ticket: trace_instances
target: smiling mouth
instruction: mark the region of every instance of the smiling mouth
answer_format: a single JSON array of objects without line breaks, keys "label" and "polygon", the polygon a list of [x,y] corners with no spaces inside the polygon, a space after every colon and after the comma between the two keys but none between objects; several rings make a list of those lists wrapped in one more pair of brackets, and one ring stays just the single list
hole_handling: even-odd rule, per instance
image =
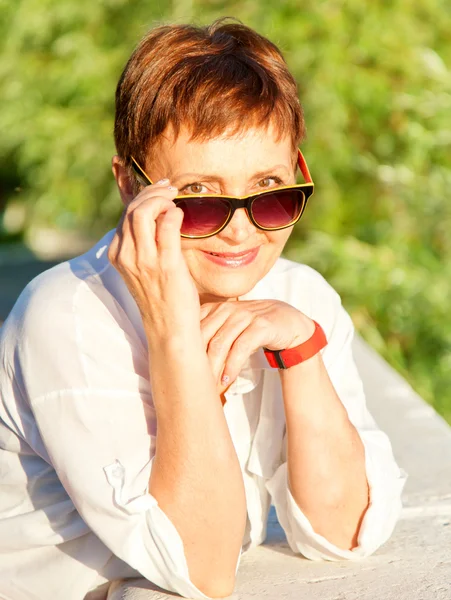
[{"label": "smiling mouth", "polygon": [[225,258],[233,259],[237,259],[241,257],[256,251],[259,247],[255,247],[244,251],[237,253],[228,252],[222,253],[209,252],[203,251],[204,252],[211,255],[220,257]]},{"label": "smiling mouth", "polygon": [[255,261],[259,253],[260,246],[237,253],[228,252],[222,253],[218,253],[202,251],[206,258],[208,260],[222,268],[229,268],[236,269],[250,265]]}]

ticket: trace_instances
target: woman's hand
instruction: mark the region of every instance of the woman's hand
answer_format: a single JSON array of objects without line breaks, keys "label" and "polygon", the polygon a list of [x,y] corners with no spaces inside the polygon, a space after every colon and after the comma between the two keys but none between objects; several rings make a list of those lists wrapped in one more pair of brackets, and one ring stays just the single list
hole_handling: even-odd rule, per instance
[{"label": "woman's hand", "polygon": [[279,350],[297,346],[310,338],[314,331],[313,321],[289,304],[280,301],[268,300],[236,301],[203,304],[201,308],[201,326],[202,336],[220,394],[235,380],[249,356],[261,347],[266,347],[273,350]]},{"label": "woman's hand", "polygon": [[140,310],[148,337],[174,335],[199,329],[199,296],[181,252],[180,230],[184,213],[174,205],[173,200],[177,194],[177,189],[169,185],[169,180],[163,180],[155,184],[144,188],[125,209],[108,252],[109,260],[121,275]]}]

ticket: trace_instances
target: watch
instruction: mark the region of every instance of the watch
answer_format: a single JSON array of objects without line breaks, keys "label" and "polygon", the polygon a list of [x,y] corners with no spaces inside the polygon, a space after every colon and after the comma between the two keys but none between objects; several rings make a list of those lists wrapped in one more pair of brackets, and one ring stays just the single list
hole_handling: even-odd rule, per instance
[{"label": "watch", "polygon": [[285,369],[292,367],[307,360],[315,355],[327,345],[327,340],[324,332],[320,325],[315,321],[313,321],[315,328],[314,332],[310,338],[298,346],[289,349],[275,350],[271,350],[267,348],[263,348],[266,357],[270,366],[274,368]]}]

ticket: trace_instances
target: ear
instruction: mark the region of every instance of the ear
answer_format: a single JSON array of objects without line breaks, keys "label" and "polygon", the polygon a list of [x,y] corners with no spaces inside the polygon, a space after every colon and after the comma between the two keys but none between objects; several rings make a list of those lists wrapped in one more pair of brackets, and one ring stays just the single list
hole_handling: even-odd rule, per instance
[{"label": "ear", "polygon": [[134,199],[135,195],[133,182],[126,167],[124,166],[122,161],[118,155],[112,157],[112,169],[120,194],[122,202],[126,207]]}]

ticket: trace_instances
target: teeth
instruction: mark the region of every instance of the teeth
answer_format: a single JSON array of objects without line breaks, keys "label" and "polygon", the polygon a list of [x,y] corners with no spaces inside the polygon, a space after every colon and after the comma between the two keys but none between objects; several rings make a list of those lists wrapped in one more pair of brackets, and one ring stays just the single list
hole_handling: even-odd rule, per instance
[{"label": "teeth", "polygon": [[[230,260],[236,260],[238,257],[238,259],[246,255],[244,254],[241,255],[237,257],[226,257],[224,256],[222,257]],[[216,254],[211,252],[208,254],[215,256],[221,256],[223,255]]]}]

